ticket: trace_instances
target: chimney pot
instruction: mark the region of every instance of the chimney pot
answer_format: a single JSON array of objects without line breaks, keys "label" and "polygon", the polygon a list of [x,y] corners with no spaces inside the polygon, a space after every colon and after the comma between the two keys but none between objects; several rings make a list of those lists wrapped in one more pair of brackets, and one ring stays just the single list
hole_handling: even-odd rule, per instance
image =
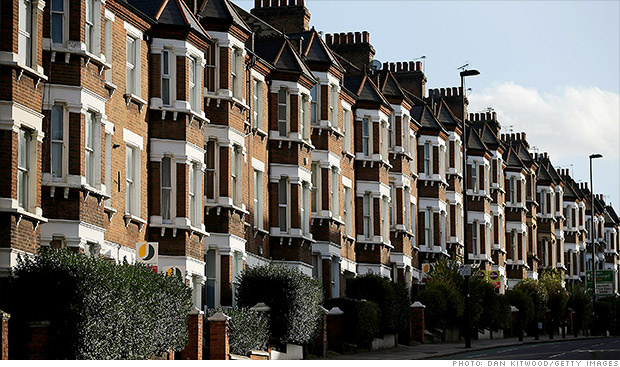
[{"label": "chimney pot", "polygon": [[490,121],[491,119],[491,114],[492,113],[488,112],[486,114],[486,120]]},{"label": "chimney pot", "polygon": [[416,67],[417,72],[418,71],[422,71],[422,62],[420,61],[416,61],[415,63]]},{"label": "chimney pot", "polygon": [[[326,34],[325,39],[325,41],[328,46],[332,45],[333,39],[331,34]],[[259,1],[261,0],[256,0]]]},{"label": "chimney pot", "polygon": [[396,64],[397,66],[397,70],[398,72],[402,71],[402,64],[401,62],[397,62]]},{"label": "chimney pot", "polygon": [[461,96],[463,95],[463,92],[462,87],[458,87],[458,95]]},{"label": "chimney pot", "polygon": [[363,31],[362,34],[363,42],[366,43],[370,43],[369,40],[369,33],[367,31]]},{"label": "chimney pot", "polygon": [[355,43],[361,43],[362,41],[362,37],[361,32],[355,32]]},{"label": "chimney pot", "polygon": [[262,0],[255,0],[255,6],[253,7],[257,8],[261,8],[262,6]]},{"label": "chimney pot", "polygon": [[384,62],[383,65],[383,69],[385,70],[389,70],[389,64],[388,62]]},{"label": "chimney pot", "polygon": [[416,68],[416,63],[414,61],[410,61],[409,64],[409,71],[414,71],[418,68]]},{"label": "chimney pot", "polygon": [[440,88],[440,92],[442,97],[446,96],[445,95],[445,88]]},{"label": "chimney pot", "polygon": [[394,63],[390,63],[389,65],[390,69],[391,72],[395,72],[395,65]]},{"label": "chimney pot", "polygon": [[521,133],[522,137],[522,141],[523,139],[525,142],[526,138],[526,133],[524,132]]},{"label": "chimney pot", "polygon": [[347,43],[349,44],[353,44],[354,42],[354,36],[353,32],[348,32],[347,35]]},{"label": "chimney pot", "polygon": [[340,34],[340,44],[346,44],[347,42],[346,37],[346,33],[342,32]]},{"label": "chimney pot", "polygon": [[510,136],[511,140],[516,140],[515,135],[515,133],[511,133]]},{"label": "chimney pot", "polygon": [[446,88],[446,96],[449,97],[453,94],[451,93],[452,89],[450,88]]},{"label": "chimney pot", "polygon": [[585,189],[588,189],[588,183],[586,182],[584,183]]},{"label": "chimney pot", "polygon": [[500,134],[500,140],[504,141],[505,139],[505,135],[504,134]]},{"label": "chimney pot", "polygon": [[305,0],[298,0],[298,4],[305,7]]},{"label": "chimney pot", "polygon": [[403,71],[407,72],[408,70],[409,72],[409,63],[407,62],[402,62]]},{"label": "chimney pot", "polygon": [[492,112],[492,120],[496,121],[497,119],[497,114],[496,112]]}]

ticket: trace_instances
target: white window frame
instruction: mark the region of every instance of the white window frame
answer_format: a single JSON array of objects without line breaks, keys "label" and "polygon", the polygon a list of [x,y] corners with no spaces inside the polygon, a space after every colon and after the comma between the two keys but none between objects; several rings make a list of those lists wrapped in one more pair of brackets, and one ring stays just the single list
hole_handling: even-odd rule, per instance
[{"label": "white window frame", "polygon": [[253,80],[253,107],[254,105],[253,114],[253,118],[254,128],[259,129],[264,131],[263,104],[263,86],[261,81],[255,78]]},{"label": "white window frame", "polygon": [[424,145],[424,165],[423,170],[425,175],[430,177],[432,174],[433,169],[432,158],[432,144],[429,142],[425,142]]},{"label": "white window frame", "polygon": [[[166,223],[168,224],[172,223],[176,215],[174,214],[175,210],[175,188],[176,186],[173,181],[176,165],[172,156],[164,155],[160,164],[160,194],[162,223]],[[168,170],[168,180],[165,179],[165,164],[169,165]],[[165,208],[166,200],[168,207],[167,214]],[[167,201],[166,199],[165,191],[167,193]]]},{"label": "white window frame", "polygon": [[390,204],[389,209],[390,227],[393,228],[396,226],[396,191],[395,184],[391,181],[389,185],[390,191]]},{"label": "white window frame", "polygon": [[300,218],[302,234],[306,236],[310,233],[310,188],[311,184],[309,182],[303,181],[301,187],[301,193]]},{"label": "white window frame", "polygon": [[346,152],[351,152],[351,111],[347,109],[343,109],[343,133],[344,137],[343,142],[343,151]]},{"label": "white window frame", "polygon": [[33,156],[33,146],[36,146],[36,140],[33,144],[33,139],[34,131],[21,127],[18,132],[17,161],[17,198],[18,206],[27,211],[31,211],[30,209],[33,203],[32,186],[33,179],[32,174],[32,164],[37,161]]},{"label": "white window frame", "polygon": [[303,140],[309,140],[310,136],[310,129],[308,115],[308,104],[309,96],[305,94],[301,94],[300,102],[300,138]]},{"label": "white window frame", "polygon": [[480,228],[479,221],[475,220],[474,220],[472,224],[472,255],[476,256],[480,253],[479,244],[479,236]]},{"label": "white window frame", "polygon": [[517,232],[514,228],[511,232],[511,245],[512,259],[513,261],[517,261],[519,260],[518,247],[518,237]]},{"label": "white window frame", "polygon": [[362,119],[362,152],[365,157],[370,157],[373,153],[373,143],[372,139],[373,133],[373,123],[371,117],[365,115]]},{"label": "white window frame", "polygon": [[[402,125],[401,136],[402,134],[403,143],[402,141],[403,151],[405,152],[409,151],[410,139],[409,130],[409,116],[405,115],[404,114],[401,118]],[[393,130],[395,131],[395,127]]]},{"label": "white window frame", "polygon": [[[135,217],[141,217],[140,202],[140,180],[141,168],[140,164],[141,148],[128,142],[126,142],[126,199],[125,212]],[[130,177],[130,168],[134,169]],[[131,158],[131,166],[128,165]],[[131,150],[131,157],[128,155]]]},{"label": "white window frame", "polygon": [[389,161],[388,150],[388,124],[390,124],[386,121],[382,120],[381,123],[381,139],[380,143],[381,150],[382,160],[387,161]]},{"label": "white window frame", "polygon": [[214,39],[212,43],[206,53],[205,76],[205,89],[206,93],[213,94],[217,93],[220,84],[219,75],[219,62],[220,48],[218,42]]},{"label": "white window frame", "polygon": [[[170,49],[164,48],[161,52],[161,98],[163,106],[172,106],[174,98],[173,97],[172,68],[172,64],[173,54]],[[165,98],[165,91],[168,95],[167,101]]]},{"label": "white window frame", "polygon": [[[277,113],[278,129],[278,133],[280,137],[287,137],[289,132],[289,120],[290,112],[289,114],[290,102],[290,95],[288,89],[284,88],[278,89],[277,100]],[[284,97],[284,101],[285,102],[281,101],[282,95]],[[284,111],[285,116],[281,116]]]},{"label": "white window frame", "polygon": [[27,67],[32,68],[37,64],[36,37],[38,26],[38,12],[33,0],[19,0],[18,31],[18,54],[20,64]]},{"label": "white window frame", "polygon": [[332,167],[331,172],[330,194],[331,202],[331,207],[332,217],[337,218],[340,216],[339,199],[339,191],[340,173],[338,167]]},{"label": "white window frame", "polygon": [[[86,51],[92,54],[96,54],[96,41],[97,31],[96,27],[97,13],[97,0],[85,0],[85,7],[84,38],[84,42],[86,47]],[[92,19],[89,19],[89,15],[92,15]],[[89,9],[91,10],[92,14],[89,14]]]},{"label": "white window frame", "polygon": [[387,127],[388,135],[387,133],[388,139],[388,149],[393,149],[395,145],[395,115],[393,111],[388,117],[388,123]]},{"label": "white window frame", "polygon": [[404,191],[404,199],[403,197],[404,202],[403,206],[404,210],[404,221],[403,226],[404,224],[405,228],[411,231],[411,225],[410,215],[413,213],[410,213],[410,207],[411,199],[410,188],[406,187]]},{"label": "white window frame", "polygon": [[329,87],[330,92],[329,101],[329,118],[332,126],[337,128],[338,124],[337,114],[338,112],[338,87],[334,84],[330,84]]},{"label": "white window frame", "polygon": [[[216,307],[220,306],[220,293],[221,271],[221,261],[219,251],[215,248],[208,248],[205,254],[206,265],[205,274],[206,279],[205,286],[205,296],[206,304],[209,308],[211,306]],[[213,305],[208,305],[209,298],[210,296],[208,290],[210,289],[210,285],[212,285],[213,299]],[[209,261],[209,257],[212,257],[212,261]]]},{"label": "white window frame", "polygon": [[190,107],[193,111],[197,112],[201,111],[200,94],[200,78],[201,74],[200,69],[200,63],[199,59],[193,56],[188,56],[188,87],[189,101]]},{"label": "white window frame", "polygon": [[[106,16],[104,20],[104,54],[106,62],[111,65],[113,57],[113,19],[108,18],[106,10]],[[112,83],[113,79],[113,71],[111,67],[105,70],[104,75],[106,82]]]},{"label": "white window frame", "polygon": [[471,165],[470,165],[472,192],[474,193],[478,193],[479,191],[479,185],[478,178],[479,180],[478,173],[478,165],[476,161],[473,161]]},{"label": "white window frame", "polygon": [[289,206],[290,200],[290,192],[289,181],[287,177],[281,177],[278,182],[278,226],[281,233],[288,233],[290,229],[290,210]]},{"label": "white window frame", "polygon": [[363,231],[364,239],[372,239],[374,231],[373,224],[373,214],[372,216],[374,210],[373,205],[373,198],[372,193],[368,193],[363,194],[362,203]]},{"label": "white window frame", "polygon": [[254,227],[258,229],[264,229],[263,218],[263,172],[254,168]]},{"label": "white window frame", "polygon": [[387,214],[389,210],[389,197],[387,196],[383,196],[382,199],[382,205],[381,212],[382,210],[381,221],[381,228],[383,240],[384,243],[389,243],[390,241],[389,219]]},{"label": "white window frame", "polygon": [[417,232],[417,224],[416,211],[417,213],[416,205],[414,202],[410,202],[410,229],[413,235],[412,242],[412,244],[415,244],[415,239]]},{"label": "white window frame", "polygon": [[230,168],[231,176],[231,196],[232,202],[234,206],[241,207],[242,201],[242,195],[241,190],[243,179],[242,173],[243,171],[243,161],[242,157],[243,155],[241,146],[235,144],[231,149],[231,164]]},{"label": "white window frame", "polygon": [[320,84],[315,84],[310,91],[310,119],[311,125],[315,125],[319,124],[320,120],[320,102],[319,98],[320,92]]},{"label": "white window frame", "polygon": [[[204,189],[206,200],[210,202],[216,202],[219,197],[219,150],[220,150],[218,142],[214,139],[209,139],[205,144],[205,163],[206,167],[205,172],[205,185]],[[213,186],[213,197],[209,197],[208,182],[209,184],[209,174],[213,175],[211,183]],[[213,153],[212,161],[213,159],[212,166],[210,166],[209,156],[209,152]]]},{"label": "white window frame", "polygon": [[111,142],[112,138],[112,134],[108,132],[105,132],[104,143],[104,173],[105,193],[109,198],[105,200],[105,205],[109,207],[111,204],[111,194],[112,190],[111,185],[112,182],[111,177],[111,169],[112,161],[111,157],[112,151],[112,144]]},{"label": "white window frame", "polygon": [[200,203],[201,191],[200,193],[201,183],[201,163],[193,161],[188,164],[188,187],[189,209],[189,219],[192,227],[201,228],[200,213],[201,206]]},{"label": "white window frame", "polygon": [[[64,45],[68,38],[68,27],[67,16],[68,4],[67,0],[57,0],[59,1],[50,0],[49,6],[50,6],[51,17],[50,26],[50,40],[52,44],[59,45]],[[58,28],[60,29],[60,40],[54,38],[54,30]],[[58,4],[62,4],[62,9],[58,9],[53,6]]]},{"label": "white window frame", "polygon": [[320,213],[322,209],[321,203],[322,199],[321,195],[322,177],[322,170],[320,162],[313,162],[311,165],[311,172],[312,188],[311,209],[313,213]]},{"label": "white window frame", "polygon": [[[68,114],[64,104],[54,104],[50,112],[51,121],[50,126],[50,170],[52,181],[62,181],[66,176],[68,166],[67,151],[68,123]],[[56,130],[55,127],[59,125],[60,129],[60,136],[55,134]],[[54,146],[60,147],[59,156],[55,153]],[[58,164],[61,172],[57,175],[54,169]],[[57,121],[58,115],[57,116],[58,111],[60,114],[60,122]]]},{"label": "white window frame", "polygon": [[512,176],[509,179],[509,202],[512,204],[516,204],[517,200],[517,191],[516,193],[517,188],[516,177]]},{"label": "white window frame", "polygon": [[230,48],[231,62],[230,70],[231,78],[231,92],[233,97],[240,99],[242,98],[242,82],[243,78],[239,60],[243,57],[240,49],[236,47]]},{"label": "white window frame", "polygon": [[433,212],[432,208],[428,207],[427,207],[425,211],[425,246],[430,249],[434,246],[433,229]]},{"label": "white window frame", "polygon": [[[140,66],[139,57],[140,54],[139,50],[140,40],[128,33],[126,39],[126,82],[127,93],[139,96],[140,85],[139,64]],[[130,47],[131,44],[134,47]]]},{"label": "white window frame", "polygon": [[[88,110],[84,117],[84,160],[85,164],[84,175],[86,183],[93,188],[99,188],[101,181],[100,163],[101,151],[101,125],[100,120],[101,116],[96,112]],[[89,138],[89,131],[92,139],[92,146],[88,146]],[[89,124],[91,125],[89,130]]]},{"label": "white window frame", "polygon": [[351,195],[352,191],[350,187],[344,186],[344,204],[343,213],[345,228],[345,235],[349,236],[353,236],[353,230],[351,221],[352,213],[351,203],[352,201],[352,197]]}]

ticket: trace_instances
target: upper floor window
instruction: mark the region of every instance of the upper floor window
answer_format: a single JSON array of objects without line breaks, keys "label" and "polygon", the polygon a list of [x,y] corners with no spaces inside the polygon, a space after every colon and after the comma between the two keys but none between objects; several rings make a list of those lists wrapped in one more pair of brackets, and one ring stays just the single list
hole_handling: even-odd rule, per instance
[{"label": "upper floor window", "polygon": [[235,145],[231,151],[231,198],[233,202],[233,205],[240,206],[241,204],[241,196],[242,174],[242,157],[241,146]]},{"label": "upper floor window", "polygon": [[201,111],[200,100],[200,95],[201,97],[200,88],[201,85],[200,80],[201,73],[199,67],[200,64],[196,58],[192,56],[189,59],[189,72],[188,76],[189,96],[189,102],[192,110],[197,111]]},{"label": "upper floor window", "polygon": [[65,113],[63,105],[56,104],[52,107],[51,114],[51,134],[50,138],[51,146],[51,173],[52,179],[59,179],[63,177],[64,171],[64,155],[65,150],[64,127],[65,127],[64,118]]},{"label": "upper floor window", "polygon": [[509,182],[509,202],[513,204],[517,203],[516,202],[517,197],[516,194],[516,178],[514,177],[510,177]]},{"label": "upper floor window", "polygon": [[30,192],[31,160],[32,162],[31,155],[32,131],[20,127],[18,138],[17,165],[17,190],[18,206],[26,210],[29,210],[30,202]]},{"label": "upper floor window", "polygon": [[335,85],[330,85],[329,112],[330,110],[330,120],[332,124],[335,128],[338,124],[337,116],[338,110],[338,87]]},{"label": "upper floor window", "polygon": [[230,69],[231,76],[231,88],[233,97],[241,98],[241,91],[242,87],[241,82],[242,82],[241,57],[240,58],[241,51],[236,48],[231,48],[231,71]]},{"label": "upper floor window", "polygon": [[363,212],[362,214],[363,218],[363,234],[365,239],[369,239],[373,237],[372,219],[371,214],[373,210],[372,205],[372,197],[370,193],[365,193],[362,200]]},{"label": "upper floor window", "polygon": [[191,163],[188,168],[189,172],[189,188],[188,192],[189,200],[189,216],[190,222],[193,227],[200,227],[200,198],[201,196],[199,190],[201,178],[201,172],[199,163]]},{"label": "upper floor window", "polygon": [[217,43],[215,43],[210,45],[210,46],[206,53],[206,57],[205,74],[206,72],[205,81],[205,87],[207,92],[215,93],[217,90],[217,81],[218,76],[217,69],[217,64],[219,47]]},{"label": "upper floor window", "polygon": [[[104,52],[105,58],[107,63],[112,63],[113,55],[113,23],[112,19],[106,17],[104,25]],[[111,83],[113,78],[113,72],[111,68],[105,70],[105,80]]]},{"label": "upper floor window", "polygon": [[388,159],[388,143],[387,139],[388,131],[388,127],[389,123],[385,121],[382,121],[381,126],[381,149],[382,159],[387,161]]},{"label": "upper floor window", "polygon": [[94,188],[97,183],[97,159],[100,158],[99,143],[97,139],[100,137],[99,132],[99,128],[100,124],[98,124],[96,113],[90,111],[86,113],[85,120],[85,141],[84,145],[85,149],[85,170],[84,172],[87,184]]},{"label": "upper floor window", "polygon": [[403,115],[402,118],[402,126],[401,133],[403,141],[403,143],[402,141],[403,151],[408,152],[409,150],[409,140],[410,136],[409,135],[409,116]]},{"label": "upper floor window", "polygon": [[318,115],[319,110],[318,107],[318,91],[319,85],[317,84],[313,86],[313,87],[310,91],[310,95],[311,99],[310,104],[310,118],[311,124],[318,124],[318,123],[320,119]]},{"label": "upper floor window", "polygon": [[172,158],[167,156],[162,158],[161,165],[161,214],[163,223],[172,223],[172,201],[173,197],[172,193],[173,189],[172,180]]},{"label": "upper floor window", "polygon": [[332,217],[337,217],[340,215],[339,206],[339,173],[338,169],[334,167],[331,172],[331,205]]},{"label": "upper floor window", "polygon": [[85,40],[86,50],[91,53],[95,54],[95,16],[96,12],[95,5],[95,0],[85,0]]},{"label": "upper floor window", "polygon": [[425,246],[429,248],[431,248],[432,247],[434,242],[433,237],[433,227],[432,229],[433,221],[433,215],[432,208],[427,208],[425,212],[424,224],[425,226]]},{"label": "upper floor window", "polygon": [[351,195],[351,188],[344,186],[344,206],[343,213],[344,219],[345,235],[351,236],[353,232],[353,229],[351,221],[352,212],[351,203],[352,200]]},{"label": "upper floor window", "polygon": [[300,207],[301,211],[301,229],[303,235],[308,235],[310,232],[310,191],[309,186],[310,186],[308,182],[302,182],[301,203]]},{"label": "upper floor window", "polygon": [[279,136],[283,136],[283,137],[288,135],[288,91],[285,89],[280,89],[278,92],[278,128]]},{"label": "upper floor window", "polygon": [[370,118],[365,116],[362,121],[362,151],[365,156],[369,156],[372,152],[372,146],[371,127],[372,129]]},{"label": "upper floor window", "polygon": [[393,182],[391,182],[389,186],[390,190],[390,201],[389,212],[390,224],[393,228],[396,224],[396,219],[395,215],[396,211],[396,205],[395,186]]},{"label": "upper floor window", "polygon": [[164,49],[161,54],[161,92],[162,104],[165,106],[169,106],[171,103],[171,96],[172,94],[171,89],[172,85],[171,80],[171,54],[170,50]]},{"label": "upper floor window", "polygon": [[321,176],[321,168],[319,163],[317,162],[311,164],[311,177],[312,191],[311,208],[312,212],[317,213],[321,210],[320,204],[321,200],[320,196]]},{"label": "upper floor window", "polygon": [[309,139],[310,126],[308,126],[308,115],[307,117],[308,111],[308,95],[302,95],[301,98],[300,121],[300,138],[305,140]]},{"label": "upper floor window", "polygon": [[389,115],[388,126],[387,125],[388,136],[388,148],[390,149],[394,148],[395,142],[395,118],[394,113],[393,113]]},{"label": "upper floor window", "polygon": [[406,228],[410,230],[412,229],[410,225],[411,221],[410,220],[410,199],[411,201],[410,194],[410,190],[407,186],[404,191],[404,202],[403,206],[404,210],[404,223],[403,223],[405,227]]},{"label": "upper floor window", "polygon": [[36,14],[32,1],[28,0],[19,0],[19,21],[18,44],[18,51],[20,63],[31,68],[33,65],[33,47],[34,25],[33,18]]},{"label": "upper floor window", "polygon": [[513,229],[511,233],[511,251],[512,259],[513,261],[517,261],[519,257],[517,249],[518,249],[518,238],[516,230]]},{"label": "upper floor window", "polygon": [[478,190],[479,186],[478,179],[478,167],[477,162],[473,162],[470,166],[471,170],[471,186],[473,190],[474,193],[476,193],[480,190]]},{"label": "upper floor window", "polygon": [[280,178],[278,186],[278,217],[279,229],[281,233],[287,233],[289,228],[288,219],[288,189],[288,180],[285,178]]},{"label": "upper floor window", "polygon": [[263,181],[262,183],[263,172],[254,169],[254,227],[259,229],[263,229]]},{"label": "upper floor window", "polygon": [[51,33],[52,43],[60,44],[64,43],[64,37],[65,29],[64,31],[65,15],[65,0],[52,0],[51,5]]},{"label": "upper floor window", "polygon": [[217,166],[218,146],[216,140],[209,140],[206,144],[205,151],[206,149],[205,156],[206,169],[205,176],[205,195],[208,200],[215,200],[218,195],[217,186],[218,182],[217,177],[217,171],[216,164]]},{"label": "upper floor window", "polygon": [[352,151],[351,150],[351,112],[348,110],[344,110],[343,113],[343,133],[344,137],[343,142],[343,151],[348,152]]},{"label": "upper floor window", "polygon": [[472,253],[474,256],[478,255],[479,251],[479,223],[478,221],[474,221],[472,225]]},{"label": "upper floor window", "polygon": [[431,150],[432,148],[429,142],[424,143],[424,172],[427,176],[431,174],[432,173],[431,156]]},{"label": "upper floor window", "polygon": [[263,100],[262,83],[258,80],[254,78],[253,85],[253,105],[254,107],[253,112],[253,116],[254,128],[260,129],[264,130],[263,123]]},{"label": "upper floor window", "polygon": [[381,228],[382,232],[383,242],[389,242],[390,240],[389,219],[388,215],[389,199],[386,195],[382,199],[382,205]]},{"label": "upper floor window", "polygon": [[126,66],[127,92],[135,95],[139,95],[139,85],[140,81],[137,62],[139,61],[139,40],[129,35],[128,35],[126,39]]},{"label": "upper floor window", "polygon": [[126,150],[126,213],[139,217],[140,215],[140,189],[139,185],[140,179],[140,149],[131,145],[127,145]]}]

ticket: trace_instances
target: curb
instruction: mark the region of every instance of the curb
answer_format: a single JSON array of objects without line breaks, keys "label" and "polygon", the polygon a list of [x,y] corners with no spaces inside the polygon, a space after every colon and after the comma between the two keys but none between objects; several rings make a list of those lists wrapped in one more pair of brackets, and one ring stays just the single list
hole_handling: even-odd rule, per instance
[{"label": "curb", "polygon": [[490,346],[484,346],[463,351],[455,351],[441,354],[437,354],[430,356],[425,356],[422,358],[414,358],[420,360],[424,360],[431,359],[439,357],[444,357],[463,353],[468,352],[480,351],[504,347],[524,345],[541,344],[545,343],[558,342],[573,341],[593,339],[605,339],[611,337],[603,336],[589,336],[591,337],[564,338],[552,339],[527,341],[521,342],[501,344]]}]

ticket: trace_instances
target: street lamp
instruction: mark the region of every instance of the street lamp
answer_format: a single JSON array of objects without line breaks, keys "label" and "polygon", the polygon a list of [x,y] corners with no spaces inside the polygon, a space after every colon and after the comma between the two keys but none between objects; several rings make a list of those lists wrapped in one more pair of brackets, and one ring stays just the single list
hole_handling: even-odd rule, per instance
[{"label": "street lamp", "polygon": [[[463,182],[463,197],[464,219],[463,239],[464,247],[464,264],[468,264],[469,260],[469,254],[467,244],[467,229],[468,223],[467,219],[468,215],[467,194],[467,133],[465,119],[466,121],[465,96],[465,77],[472,76],[476,76],[481,73],[477,70],[473,69],[471,70],[463,70],[460,72],[461,88],[463,142]],[[465,348],[471,348],[471,325],[470,302],[470,295],[469,286],[470,276],[465,272]]]},{"label": "street lamp", "polygon": [[[593,317],[595,320],[596,314],[595,308],[596,294],[596,272],[595,259],[596,253],[594,241],[594,206],[594,199],[592,177],[592,160],[604,157],[600,154],[596,153],[589,156],[590,170],[590,180],[591,202],[591,214],[590,241],[592,248],[592,276],[593,290],[592,297],[593,305],[592,303],[593,311]],[[593,319],[593,326],[595,322]]]}]

